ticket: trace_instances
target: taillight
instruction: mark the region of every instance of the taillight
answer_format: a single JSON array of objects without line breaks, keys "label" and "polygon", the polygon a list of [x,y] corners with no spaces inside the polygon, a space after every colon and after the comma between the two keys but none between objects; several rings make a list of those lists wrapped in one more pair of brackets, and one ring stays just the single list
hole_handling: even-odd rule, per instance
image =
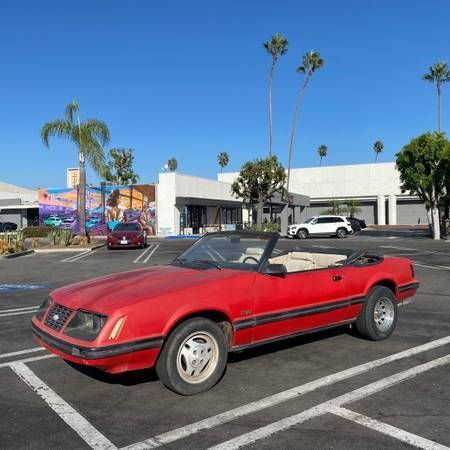
[{"label": "taillight", "polygon": [[413,278],[415,278],[415,272],[413,264],[411,262],[410,267],[410,269],[412,277]]}]

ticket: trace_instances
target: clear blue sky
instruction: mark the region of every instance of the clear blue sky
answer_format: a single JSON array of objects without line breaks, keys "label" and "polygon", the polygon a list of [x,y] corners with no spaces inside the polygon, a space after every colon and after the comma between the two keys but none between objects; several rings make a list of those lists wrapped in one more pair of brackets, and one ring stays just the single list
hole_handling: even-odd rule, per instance
[{"label": "clear blue sky", "polygon": [[[70,143],[54,139],[49,151],[41,144],[39,130],[44,122],[62,116],[65,105],[73,99],[78,100],[83,118],[94,117],[104,120],[110,127],[112,147],[134,147],[136,167],[142,182],[152,182],[168,157],[177,157],[180,172],[212,177],[218,172],[216,157],[219,151],[226,150],[230,156],[229,170],[238,170],[244,161],[266,155],[268,150],[267,83],[270,59],[261,46],[274,32],[282,32],[289,40],[289,53],[280,59],[274,78],[274,150],[286,165],[290,127],[295,98],[302,79],[295,71],[302,54],[312,49],[320,51],[326,61],[325,67],[314,76],[305,96],[300,115],[293,167],[318,166],[317,146],[325,143],[330,149],[324,165],[373,162],[372,144],[377,139],[383,140],[385,149],[379,161],[392,161],[396,152],[413,136],[437,127],[437,103],[435,86],[420,80],[429,65],[441,59],[450,62],[450,42],[449,33],[450,3],[446,0],[413,1],[409,0],[289,1],[131,1],[92,0],[72,2],[3,0],[0,4],[0,180],[28,187],[64,187],[65,168],[76,165],[76,150]],[[443,96],[443,128],[450,128],[450,86],[445,86]],[[90,182],[97,181],[90,171]]]}]

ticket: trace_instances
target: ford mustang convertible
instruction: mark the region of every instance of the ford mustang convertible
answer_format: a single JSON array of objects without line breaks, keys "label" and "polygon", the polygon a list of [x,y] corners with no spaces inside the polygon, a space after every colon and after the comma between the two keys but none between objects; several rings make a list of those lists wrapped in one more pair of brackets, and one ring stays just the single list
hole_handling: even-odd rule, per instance
[{"label": "ford mustang convertible", "polygon": [[168,265],[151,267],[102,277],[74,284],[54,290],[42,304],[32,320],[32,330],[39,343],[62,358],[82,365],[93,366],[110,373],[154,367],[162,383],[177,393],[191,395],[210,389],[220,380],[226,368],[228,351],[240,351],[261,344],[339,326],[354,324],[361,335],[373,340],[381,340],[390,336],[396,326],[398,305],[415,294],[419,284],[415,278],[412,264],[408,259],[385,257],[364,251],[308,251],[304,248],[284,251],[277,246],[278,235],[273,233],[241,232],[208,233]]}]

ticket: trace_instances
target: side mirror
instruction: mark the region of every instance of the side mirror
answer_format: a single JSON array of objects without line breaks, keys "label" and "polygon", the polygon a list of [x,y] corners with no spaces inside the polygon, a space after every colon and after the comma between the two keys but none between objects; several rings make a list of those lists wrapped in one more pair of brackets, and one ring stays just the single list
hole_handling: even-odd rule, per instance
[{"label": "side mirror", "polygon": [[287,270],[284,264],[272,264],[268,263],[264,269],[263,273],[274,276],[284,277],[287,272]]}]

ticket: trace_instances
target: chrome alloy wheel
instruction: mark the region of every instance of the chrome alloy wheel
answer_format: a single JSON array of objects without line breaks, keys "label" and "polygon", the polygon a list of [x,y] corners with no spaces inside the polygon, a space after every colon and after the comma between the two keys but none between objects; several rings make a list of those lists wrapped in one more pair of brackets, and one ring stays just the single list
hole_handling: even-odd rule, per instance
[{"label": "chrome alloy wheel", "polygon": [[383,297],[378,300],[375,305],[374,310],[374,318],[375,324],[378,330],[384,332],[388,330],[391,326],[393,322],[394,318],[394,308],[390,300]]},{"label": "chrome alloy wheel", "polygon": [[177,370],[181,378],[186,382],[194,384],[203,382],[213,373],[217,366],[219,358],[219,347],[214,337],[208,332],[199,331],[191,334],[184,341],[178,350],[177,359]]}]

